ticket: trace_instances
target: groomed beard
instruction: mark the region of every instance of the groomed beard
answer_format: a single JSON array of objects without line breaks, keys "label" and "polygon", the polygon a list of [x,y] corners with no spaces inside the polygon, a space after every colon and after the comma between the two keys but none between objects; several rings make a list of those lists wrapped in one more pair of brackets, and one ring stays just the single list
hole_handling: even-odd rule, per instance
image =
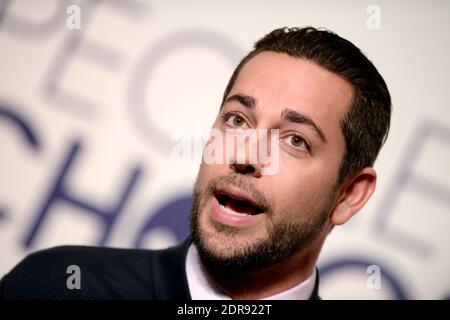
[{"label": "groomed beard", "polygon": [[[239,248],[234,248],[234,254],[227,256],[221,255],[208,245],[208,237],[202,229],[200,223],[200,213],[206,204],[201,202],[211,197],[217,185],[232,184],[248,192],[267,208],[266,213],[269,217],[273,216],[272,207],[263,195],[244,179],[233,176],[226,176],[212,179],[204,190],[199,190],[197,181],[194,188],[190,223],[191,231],[191,240],[196,246],[202,261],[208,269],[220,272],[231,273],[244,273],[258,271],[274,266],[287,260],[296,254],[312,245],[322,231],[328,219],[328,215],[333,204],[336,193],[336,187],[331,191],[327,201],[316,214],[307,216],[297,215],[298,219],[292,220],[292,215],[281,213],[279,217],[288,217],[273,224],[272,228],[268,229],[268,237],[254,239],[251,244],[246,244]],[[216,223],[214,225],[216,232],[232,235],[240,231],[236,228]]]}]

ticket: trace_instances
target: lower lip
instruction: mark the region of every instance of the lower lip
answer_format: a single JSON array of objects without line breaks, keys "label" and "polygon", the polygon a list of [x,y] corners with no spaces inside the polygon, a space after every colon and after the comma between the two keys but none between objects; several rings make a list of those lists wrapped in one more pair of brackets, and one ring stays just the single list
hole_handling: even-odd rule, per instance
[{"label": "lower lip", "polygon": [[263,213],[257,215],[239,216],[234,215],[226,212],[222,210],[218,201],[216,197],[212,196],[212,204],[210,214],[211,219],[221,224],[233,227],[244,228],[253,226],[259,223],[263,219],[265,214]]}]

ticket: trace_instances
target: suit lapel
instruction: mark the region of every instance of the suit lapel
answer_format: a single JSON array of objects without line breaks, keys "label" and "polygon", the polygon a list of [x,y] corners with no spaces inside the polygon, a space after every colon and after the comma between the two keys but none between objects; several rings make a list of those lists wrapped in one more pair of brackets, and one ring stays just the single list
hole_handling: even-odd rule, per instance
[{"label": "suit lapel", "polygon": [[320,296],[319,295],[319,272],[317,268],[316,269],[316,278],[315,282],[314,289],[309,299],[310,300],[321,300]]},{"label": "suit lapel", "polygon": [[186,255],[190,244],[190,239],[187,240],[175,247],[164,250],[155,251],[152,259],[154,295],[156,300],[172,300],[176,299],[181,300],[191,300],[185,268]]}]

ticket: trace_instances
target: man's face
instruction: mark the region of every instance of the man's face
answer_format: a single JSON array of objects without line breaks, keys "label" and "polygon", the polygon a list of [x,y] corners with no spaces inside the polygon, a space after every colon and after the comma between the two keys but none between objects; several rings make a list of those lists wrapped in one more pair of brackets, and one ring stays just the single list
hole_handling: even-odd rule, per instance
[{"label": "man's face", "polygon": [[338,76],[311,62],[283,54],[268,51],[256,55],[243,67],[223,105],[213,127],[224,132],[228,129],[279,129],[279,167],[277,173],[272,175],[261,175],[261,164],[207,164],[203,162],[200,168],[195,188],[192,218],[192,237],[204,259],[210,262],[244,270],[257,270],[288,259],[296,253],[307,248],[317,240],[325,237],[329,213],[336,200],[336,185],[339,168],[345,152],[345,139],[339,124],[351,103],[353,91],[351,85]]}]

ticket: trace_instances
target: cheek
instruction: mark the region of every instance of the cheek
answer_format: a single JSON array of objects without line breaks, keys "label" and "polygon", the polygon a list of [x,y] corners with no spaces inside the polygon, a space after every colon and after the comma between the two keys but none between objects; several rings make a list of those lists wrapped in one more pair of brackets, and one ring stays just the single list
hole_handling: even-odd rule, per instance
[{"label": "cheek", "polygon": [[[300,212],[304,214],[311,212],[320,207],[328,200],[329,194],[333,187],[336,179],[336,170],[331,170],[330,168],[320,167],[315,164],[307,164],[297,160],[295,164],[280,164],[280,171],[278,175],[274,177],[272,182],[277,211]],[[298,210],[293,210],[293,208],[298,208]]]},{"label": "cheek", "polygon": [[279,187],[277,187],[278,192],[277,197],[277,201],[280,205],[280,207],[289,208],[295,208],[295,207],[308,205],[310,203],[315,200],[315,196],[319,190],[318,186],[314,186],[314,182],[308,180],[305,176],[295,175],[287,175],[280,177],[282,180],[278,182]]},{"label": "cheek", "polygon": [[197,186],[200,190],[204,190],[207,186],[208,183],[213,179],[218,176],[224,176],[228,174],[227,169],[229,165],[209,164],[206,163],[202,161],[198,172],[197,179]]},{"label": "cheek", "polygon": [[211,177],[212,171],[211,166],[206,164],[202,162],[199,169],[198,173],[195,187],[198,192],[204,192],[212,176]]}]

